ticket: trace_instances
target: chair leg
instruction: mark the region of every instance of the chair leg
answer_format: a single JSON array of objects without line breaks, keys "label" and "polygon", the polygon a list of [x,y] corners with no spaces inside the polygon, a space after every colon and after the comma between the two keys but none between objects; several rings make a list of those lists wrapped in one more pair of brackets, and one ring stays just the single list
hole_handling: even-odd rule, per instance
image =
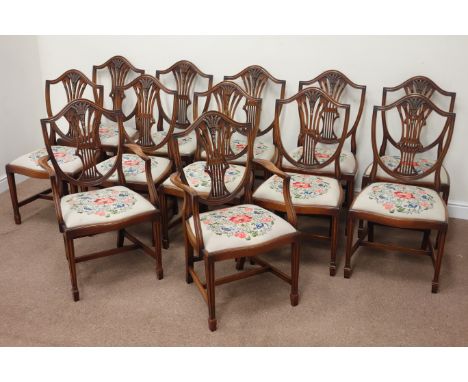
[{"label": "chair leg", "polygon": [[152,222],[152,227],[154,243],[154,249],[156,261],[156,273],[158,280],[164,279],[163,278],[162,256],[161,245],[161,224],[160,220],[156,220]]},{"label": "chair leg", "polygon": [[347,234],[346,254],[346,258],[344,272],[344,277],[346,278],[350,278],[351,276],[352,271],[351,266],[351,260],[353,243],[354,229],[355,220],[353,216],[349,215],[348,214],[347,223],[347,228],[348,236]]},{"label": "chair leg", "polygon": [[336,257],[338,234],[338,226],[339,216],[332,216],[331,225],[331,254],[329,268],[329,272],[330,276],[335,276],[336,272]]},{"label": "chair leg", "polygon": [[187,235],[185,231],[184,232],[185,256],[186,276],[186,280],[187,284],[193,283],[193,279],[191,273],[190,275],[190,270],[194,271],[193,270],[194,265],[193,254],[194,252],[190,242],[187,237]]},{"label": "chair leg", "polygon": [[15,179],[15,175],[14,173],[7,170],[6,172],[9,188],[12,205],[14,216],[15,224],[21,224],[21,217],[19,209],[19,205],[18,200],[16,184]]},{"label": "chair leg", "polygon": [[440,231],[439,232],[437,240],[438,241],[437,256],[435,264],[434,276],[432,282],[432,293],[438,293],[439,287],[439,274],[440,272],[442,259],[444,254],[444,250],[446,235],[446,231],[445,229]]},{"label": "chair leg", "polygon": [[244,267],[246,259],[245,257],[241,257],[236,259],[236,270],[240,271],[244,269]]},{"label": "chair leg", "polygon": [[169,247],[169,219],[168,202],[167,197],[162,191],[159,195],[160,207],[161,214],[162,236],[162,245],[164,249],[168,249]]},{"label": "chair leg", "polygon": [[349,207],[350,207],[353,201],[354,197],[354,179],[350,180],[348,180],[347,183],[346,200],[346,206]]},{"label": "chair leg", "polygon": [[75,302],[79,301],[80,297],[79,296],[79,292],[77,284],[77,279],[76,268],[75,255],[73,239],[70,239],[64,236],[64,240],[66,252],[67,259],[69,264],[70,277],[71,281],[73,298]]},{"label": "chair leg", "polygon": [[423,234],[423,237],[421,245],[421,249],[425,250],[427,249],[429,244],[429,240],[431,232],[430,230],[425,230]]},{"label": "chair leg", "polygon": [[374,224],[372,222],[368,222],[367,226],[368,228],[368,241],[370,242],[374,242]]},{"label": "chair leg", "polygon": [[210,257],[205,257],[205,262],[206,284],[208,309],[209,313],[208,324],[210,331],[215,331],[217,328],[217,323],[215,311],[215,271],[214,262]]},{"label": "chair leg", "polygon": [[300,243],[296,242],[291,244],[291,284],[290,301],[292,306],[297,306],[299,301],[298,286],[299,271],[300,259]]},{"label": "chair leg", "polygon": [[117,247],[122,247],[124,243],[125,235],[124,237],[125,230],[123,229],[119,230],[118,229],[117,236]]}]

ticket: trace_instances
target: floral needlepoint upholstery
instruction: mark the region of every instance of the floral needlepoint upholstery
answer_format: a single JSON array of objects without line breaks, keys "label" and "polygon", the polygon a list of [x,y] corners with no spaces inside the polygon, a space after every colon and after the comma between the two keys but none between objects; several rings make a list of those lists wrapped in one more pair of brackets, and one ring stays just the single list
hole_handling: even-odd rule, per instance
[{"label": "floral needlepoint upholstery", "polygon": [[[258,206],[246,204],[237,206],[225,208],[200,214],[201,227],[205,249],[210,252],[261,244],[288,234],[296,233],[295,228],[283,219],[269,211]],[[189,221],[192,232],[194,232],[193,217]]]},{"label": "floral needlepoint upholstery", "polygon": [[133,191],[123,186],[116,186],[107,188],[72,194],[63,196],[61,200],[61,207],[65,225],[70,228],[95,224],[114,222],[154,210],[154,206],[150,202],[140,195]]},{"label": "floral needlepoint upholstery", "polygon": [[[357,162],[354,155],[350,152],[342,149],[340,156],[340,169],[343,174],[352,174],[356,173],[357,167]],[[326,145],[321,145],[316,148],[316,157],[320,164],[326,161],[335,153],[335,147],[327,148]],[[294,160],[298,161],[301,156],[303,151],[303,147],[298,147],[291,151],[290,155]],[[319,172],[334,172],[335,164],[333,162],[328,165],[315,171]],[[296,167],[285,158],[283,158],[282,164],[285,169],[295,169]]]},{"label": "floral needlepoint upholstery", "polygon": [[[418,175],[430,169],[434,165],[435,161],[433,160],[418,156],[417,156],[411,164],[415,171],[415,175]],[[401,161],[401,157],[397,155],[392,156],[388,155],[386,156],[382,156],[381,158],[385,165],[389,167],[389,169],[393,170],[397,168]],[[389,180],[395,179],[390,175],[388,174],[379,166],[377,170],[377,176],[382,179]],[[449,178],[446,169],[442,166],[440,174],[440,179],[442,184],[449,184]],[[435,172],[434,172],[424,177],[414,181],[420,183],[426,182],[434,183]],[[372,168],[372,164],[370,164],[365,171],[365,175],[370,176]]]},{"label": "floral needlepoint upholstery", "polygon": [[[203,193],[208,193],[211,189],[211,179],[209,175],[205,170],[206,162],[202,161],[197,161],[183,168],[184,173],[189,185],[197,191]],[[226,171],[224,179],[227,190],[231,192],[239,185],[245,172],[245,167],[243,166],[231,164]],[[169,178],[162,185],[175,188],[176,187]]]},{"label": "floral needlepoint upholstery", "polygon": [[437,192],[431,189],[417,186],[383,182],[381,183],[374,183],[366,187],[355,199],[350,209],[363,211],[396,218],[441,221],[446,221],[447,217],[446,206]]},{"label": "floral needlepoint upholstery", "polygon": [[[82,169],[82,162],[80,158],[75,155],[76,148],[65,146],[52,146],[52,150],[55,158],[60,167],[65,173],[74,174]],[[37,171],[45,172],[39,164],[38,162],[41,157],[48,155],[47,150],[43,148],[19,157],[9,164]],[[51,165],[50,160],[49,163]]]},{"label": "floral needlepoint upholstery", "polygon": [[[195,131],[193,131],[184,137],[178,138],[179,150],[179,155],[185,155],[189,156],[194,154],[196,150],[196,135]],[[157,144],[163,140],[167,135],[167,131],[157,131],[152,134],[153,141]],[[167,154],[168,152],[168,144],[167,144],[157,150],[156,153]],[[184,131],[179,129],[174,129],[174,134],[179,132]]]},{"label": "floral needlepoint upholstery", "polygon": [[[130,183],[146,183],[145,162],[138,155],[132,154],[122,154],[122,166],[125,180]],[[153,180],[156,183],[166,171],[170,168],[171,164],[169,159],[161,157],[151,157],[151,169]],[[99,172],[104,175],[111,169],[115,161],[115,156],[102,162],[97,165]],[[118,175],[116,170],[109,179],[111,181],[118,181]]]},{"label": "floral needlepoint upholstery", "polygon": [[[99,137],[102,144],[108,146],[118,146],[118,126],[101,125],[99,128]],[[130,138],[134,138],[137,134],[137,130],[131,127],[125,126],[123,127]]]},{"label": "floral needlepoint upholstery", "polygon": [[[258,159],[271,160],[273,159],[275,152],[275,146],[271,143],[266,142],[260,138],[257,138],[254,143],[254,157]],[[247,137],[243,136],[235,136],[231,141],[231,148],[235,155],[246,147],[247,143]],[[245,162],[247,155],[245,154],[235,161],[241,162]]]},{"label": "floral needlepoint upholstery", "polygon": [[[290,192],[293,205],[311,205],[336,207],[340,203],[342,190],[339,183],[336,179],[320,176],[297,174],[290,173],[291,177],[290,184]],[[283,179],[274,175],[260,185],[253,195],[254,198],[268,201],[284,203],[283,190]]]}]

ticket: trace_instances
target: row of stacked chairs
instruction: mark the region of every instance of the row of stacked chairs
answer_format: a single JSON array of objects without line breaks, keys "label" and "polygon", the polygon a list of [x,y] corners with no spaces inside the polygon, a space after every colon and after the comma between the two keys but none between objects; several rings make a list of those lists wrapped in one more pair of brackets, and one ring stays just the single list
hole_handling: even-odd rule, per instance
[{"label": "row of stacked chairs", "polygon": [[[428,255],[434,262],[433,293],[438,291],[440,269],[448,223],[447,206],[451,181],[443,163],[449,147],[455,120],[455,93],[443,90],[428,77],[415,76],[396,86],[383,88],[382,104],[373,108],[371,131],[372,161],[363,172],[361,192],[355,197],[357,169],[358,130],[365,104],[366,86],[356,84],[338,70],[329,70],[308,81],[299,81],[298,93],[286,99],[286,81],[277,79],[261,66],[250,66],[214,85],[213,76],[204,73],[189,61],[180,61],[153,76],[134,66],[124,57],[116,56],[92,69],[92,80],[78,70],[68,70],[55,80],[46,81],[45,96],[48,117],[40,121],[46,147],[16,158],[6,166],[15,222],[21,224],[20,207],[39,198],[54,200],[59,229],[63,233],[74,301],[80,300],[75,263],[139,248],[155,258],[157,277],[163,279],[162,248],[169,248],[171,228],[182,223],[185,244],[186,282],[195,282],[208,304],[210,330],[216,330],[214,291],[216,285],[268,271],[291,284],[291,305],[297,305],[300,241],[305,238],[329,241],[331,245],[329,271],[331,277],[336,274],[340,216],[343,210],[347,212],[345,277],[351,277],[351,257],[361,245]],[[422,243],[418,249],[374,241],[374,227],[381,225],[422,231]],[[117,248],[76,257],[73,242],[76,238],[117,230]],[[51,180],[51,188],[22,201],[17,196],[15,174]],[[287,274],[257,256],[281,245],[291,245],[291,275]],[[323,216],[330,222],[327,235],[298,228],[298,216]],[[215,280],[214,263],[227,259],[235,259],[237,273]],[[125,228],[146,221],[151,221],[151,246]],[[52,98],[56,87],[64,88],[66,101],[57,113]],[[194,272],[197,261],[205,262],[205,282]],[[100,81],[107,76],[110,81],[109,102],[105,99],[105,88]],[[167,76],[172,82],[174,90],[162,83]],[[266,105],[268,92],[275,95],[270,105]],[[358,224],[358,239],[354,242],[354,226]],[[430,237],[433,231],[437,234],[434,245]],[[250,260],[249,269],[244,270],[246,258]],[[267,115],[268,110],[274,110],[273,118]]]}]

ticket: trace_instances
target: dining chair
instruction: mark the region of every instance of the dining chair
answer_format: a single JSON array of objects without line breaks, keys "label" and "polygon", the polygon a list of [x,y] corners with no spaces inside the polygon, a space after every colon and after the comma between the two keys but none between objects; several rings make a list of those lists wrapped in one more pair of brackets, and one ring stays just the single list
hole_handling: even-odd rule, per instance
[{"label": "dining chair", "polygon": [[[124,136],[121,110],[110,111],[85,99],[75,99],[54,116],[41,120],[42,130],[46,147],[46,155],[39,159],[40,164],[48,174],[50,178],[55,208],[59,229],[63,236],[70,275],[74,302],[80,299],[77,279],[76,264],[81,262],[129,251],[133,251],[139,248],[156,260],[156,272],[158,280],[163,278],[160,241],[160,226],[159,211],[154,207],[157,196],[151,173],[151,159],[141,150],[133,145],[128,145],[127,148],[134,151],[145,162],[147,186],[149,191],[150,201],[137,193],[122,185],[124,177],[121,162]],[[119,134],[116,159],[112,167],[102,172],[97,168],[100,158],[105,157],[105,151],[99,140],[99,128],[102,116],[117,124]],[[113,231],[117,231],[117,247],[76,257],[74,243],[77,239]],[[74,149],[74,155],[80,160],[82,171],[77,174],[72,174],[63,170],[55,156],[53,149],[54,135],[58,135]],[[151,223],[154,247],[148,245],[129,232],[126,228],[144,222]],[[74,133],[68,136],[56,128],[61,119],[67,119]],[[83,192],[65,193],[59,185],[65,181]],[[121,182],[111,187],[102,187],[102,184],[116,173]],[[133,244],[124,245],[125,238]]]},{"label": "dining chair", "polygon": [[[211,332],[217,329],[215,306],[215,286],[266,272],[270,272],[291,285],[290,300],[292,306],[298,305],[299,247],[295,212],[291,202],[289,191],[290,176],[279,170],[270,162],[253,158],[253,143],[256,136],[256,129],[249,123],[237,123],[223,113],[216,111],[209,111],[201,115],[183,134],[189,134],[195,131],[201,147],[206,153],[204,173],[209,179],[209,186],[202,190],[191,182],[189,173],[184,170],[175,139],[172,142],[175,153],[177,172],[171,176],[171,181],[184,191],[183,224],[185,243],[186,275],[186,283],[195,283],[207,303],[209,312],[208,325]],[[287,216],[286,220],[252,202],[251,185],[253,181],[252,163],[263,164],[272,172],[282,178],[284,203],[286,204]],[[283,246],[291,246],[291,276],[257,256]],[[215,279],[215,263],[222,261],[249,257],[256,266],[244,271]],[[228,169],[239,154],[248,156],[242,175],[234,182],[229,181]],[[240,132],[247,137],[247,146],[242,149],[240,153],[234,153],[230,144],[230,138],[234,131]],[[206,282],[202,281],[195,269],[195,264],[201,260],[204,264]]]},{"label": "dining chair", "polygon": [[[95,84],[102,84],[106,80],[110,80],[110,91],[109,96],[111,100],[113,110],[121,110],[125,94],[121,92],[122,87],[130,82],[134,78],[145,73],[145,69],[140,69],[131,64],[129,60],[122,56],[117,55],[110,58],[101,65],[94,65],[92,69],[92,79]],[[99,127],[99,132],[101,143],[105,147],[107,152],[115,152],[118,144],[118,126],[107,123]],[[138,131],[133,127],[124,125],[124,129],[127,135],[134,137],[138,135]]]},{"label": "dining chair", "polygon": [[[188,127],[193,121],[191,111],[195,89],[203,89],[203,91],[211,89],[213,85],[213,75],[207,74],[201,71],[196,65],[189,61],[185,60],[181,60],[164,70],[156,70],[156,78],[161,81],[166,80],[169,82],[174,83],[178,98],[178,110],[175,128],[175,133],[182,131]],[[193,161],[193,157],[196,147],[196,138],[194,134],[179,140],[179,151],[187,165]],[[166,134],[163,128],[163,123],[170,123],[170,118],[162,110],[158,119],[158,134],[160,134],[162,139]],[[167,153],[169,148],[166,144],[160,151]],[[170,89],[172,86],[167,85]]]},{"label": "dining chair", "polygon": [[[274,123],[274,103],[276,99],[285,99],[286,81],[278,79],[272,75],[264,68],[258,65],[252,65],[245,68],[237,74],[229,76],[224,76],[224,81],[232,81],[238,83],[244,91],[253,97],[262,99],[262,109],[260,115],[258,132],[254,144],[254,152],[256,157],[267,160],[274,161],[276,154],[276,149],[273,142],[273,137],[268,138],[267,135],[272,132]],[[247,140],[245,136],[238,134],[232,138],[231,143],[234,151],[240,151],[246,144]],[[273,112],[273,117],[268,118],[267,95],[273,96],[271,104]],[[255,114],[255,109],[248,109],[247,113]],[[251,119],[256,117],[252,114]]]},{"label": "dining chair", "polygon": [[[209,90],[205,92],[196,92],[194,96],[194,102],[193,109],[195,121],[198,117],[198,105],[203,103],[203,109],[214,110],[220,112],[232,119],[248,123],[253,128],[257,129],[261,107],[262,99],[251,97],[236,84],[229,81],[224,81],[214,86]],[[170,209],[168,208],[170,199],[172,199],[173,211],[174,216],[177,212],[177,199],[183,199],[183,190],[176,186],[172,181],[170,177],[163,182],[158,190],[160,196],[162,220],[163,240],[163,248],[169,248],[169,230],[174,224],[177,225],[179,221],[177,215],[170,221]],[[195,152],[193,162],[184,167],[185,173],[189,174],[189,181],[199,189],[206,189],[210,187],[210,178],[204,173],[203,169],[206,163],[206,153],[197,141],[197,146]],[[235,148],[231,147],[237,155],[232,158],[232,164],[228,170],[229,178],[228,182],[235,182],[240,178],[245,168],[245,160],[247,157],[245,147],[240,148]],[[246,136],[248,133],[238,129],[234,134]],[[177,134],[179,141],[187,135],[184,131]],[[254,113],[249,111],[254,109]]]},{"label": "dining chair", "polygon": [[[357,84],[352,81],[344,74],[337,70],[327,70],[311,80],[299,82],[299,91],[306,87],[315,86],[320,88],[338,102],[350,104],[354,118],[350,117],[351,121],[351,127],[348,131],[347,136],[347,142],[341,153],[340,162],[343,183],[346,189],[346,196],[345,203],[349,206],[354,197],[355,179],[358,169],[358,164],[356,156],[357,152],[357,131],[362,115],[364,107],[366,92],[366,86]],[[320,153],[324,159],[335,151],[326,144],[320,149]],[[321,169],[325,173],[333,173],[333,168],[325,168]],[[302,148],[298,144],[297,153],[301,152]],[[298,155],[294,152],[293,155]]]},{"label": "dining chair", "polygon": [[[75,69],[65,71],[61,76],[53,80],[47,80],[45,87],[45,98],[47,114],[50,118],[53,114],[53,106],[57,108],[57,104],[62,104],[57,100],[63,100],[67,103],[73,100],[87,96],[99,105],[102,105],[103,90],[102,86],[96,85],[81,72]],[[18,198],[15,175],[17,174],[37,179],[48,179],[47,173],[38,163],[39,158],[46,154],[46,148],[41,148],[20,156],[7,164],[5,168],[9,187],[10,194],[14,215],[15,224],[21,224],[21,220],[20,207],[38,199],[52,200],[51,192],[50,188],[33,195],[21,201]],[[63,144],[59,138],[58,142],[53,135],[51,138],[53,144],[52,150],[57,161],[64,171],[71,173],[75,173],[81,171],[81,163],[74,154],[74,149]],[[71,133],[69,124],[66,120],[62,128],[65,128],[68,137]],[[65,183],[60,187],[68,187]]]},{"label": "dining chair", "polygon": [[[384,106],[388,104],[389,95],[399,98],[411,94],[421,94],[432,100],[440,109],[450,112],[454,112],[456,93],[446,91],[441,88],[433,81],[427,77],[418,75],[413,77],[394,87],[383,87],[382,104]],[[380,149],[383,161],[389,166],[395,168],[402,159],[397,155],[384,155],[386,143],[392,137],[388,137],[382,141]],[[444,200],[447,204],[450,192],[450,177],[444,166],[442,166],[441,173],[441,192]],[[415,166],[415,170],[421,173],[433,164],[433,159],[427,157],[419,154],[414,158]],[[367,166],[362,178],[362,188],[366,187],[370,180],[370,174],[372,167],[372,163]],[[418,182],[423,186],[430,186],[433,182],[434,173],[425,177],[418,179]],[[385,171],[378,169],[379,175],[389,181],[394,181]],[[382,115],[384,125],[387,125],[384,112]]]},{"label": "dining chair", "polygon": [[[274,128],[275,143],[278,151],[277,168],[287,173],[291,179],[289,190],[292,203],[297,215],[326,217],[330,221],[329,234],[325,235],[314,233],[299,229],[303,238],[330,241],[331,245],[329,272],[332,277],[336,274],[336,256],[338,241],[338,232],[340,213],[344,197],[342,188],[340,183],[344,175],[341,168],[342,148],[348,135],[348,130],[350,106],[339,103],[320,88],[309,87],[302,90],[288,99],[276,101]],[[289,207],[282,198],[283,191],[283,184],[280,177],[275,174],[260,185],[253,194],[254,203],[271,211],[286,212]],[[287,144],[287,140],[299,143],[303,149],[298,156],[296,151],[290,150]],[[292,119],[283,118],[288,114],[297,116],[298,125],[296,138],[294,134]],[[323,171],[324,167],[333,170],[333,174],[326,176]],[[324,146],[333,147],[333,151],[328,147],[327,156],[322,155]]]},{"label": "dining chair", "polygon": [[[440,195],[442,187],[442,164],[449,147],[454,128],[455,114],[441,110],[425,95],[411,93],[388,105],[374,107],[372,119],[372,138],[373,162],[368,185],[357,195],[349,209],[347,220],[347,229],[346,262],[344,272],[345,278],[350,278],[352,273],[351,262],[352,256],[360,246],[430,256],[434,266],[434,274],[432,282],[432,292],[437,294],[439,287],[439,277],[448,223],[447,205]],[[423,232],[423,239],[419,249],[392,243],[374,241],[374,226],[384,226]],[[438,158],[422,169],[418,168],[418,164],[415,158],[420,155],[428,155],[432,150]],[[355,220],[368,222],[366,226],[359,230],[358,239],[353,243]],[[386,121],[390,116],[400,121],[400,128],[390,131]],[[389,165],[382,157],[396,153],[400,159],[396,165]],[[429,129],[433,130],[434,138],[428,141],[422,139],[424,132]],[[420,179],[431,177],[432,185],[421,186]],[[432,244],[431,231],[437,231],[436,244]],[[379,127],[377,121],[379,115],[387,114]],[[379,144],[379,140],[386,142],[383,149]],[[429,123],[428,118],[429,114],[435,118]]]}]

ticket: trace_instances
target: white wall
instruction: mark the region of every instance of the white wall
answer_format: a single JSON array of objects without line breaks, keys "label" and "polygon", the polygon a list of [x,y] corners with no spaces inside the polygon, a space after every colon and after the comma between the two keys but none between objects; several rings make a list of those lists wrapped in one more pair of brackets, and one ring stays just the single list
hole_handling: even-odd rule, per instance
[{"label": "white wall", "polygon": [[[380,104],[382,87],[395,85],[414,75],[427,75],[444,89],[457,92],[456,108],[457,118],[453,140],[446,164],[452,179],[451,206],[451,216],[468,216],[468,172],[464,153],[468,135],[468,77],[466,73],[468,66],[468,37],[441,36],[437,37],[424,36],[406,37],[355,36],[253,37],[166,37],[100,36],[78,37],[42,36],[37,39],[42,75],[41,84],[30,83],[40,87],[40,93],[46,79],[55,78],[69,68],[79,69],[91,76],[92,65],[102,63],[114,54],[124,55],[135,65],[144,69],[151,75],[158,69],[163,69],[180,59],[190,59],[205,72],[215,75],[215,83],[221,80],[223,75],[236,73],[246,66],[252,64],[262,65],[278,78],[287,80],[287,96],[294,95],[299,80],[311,79],[324,70],[331,69],[341,70],[356,83],[367,85],[366,104],[358,135],[358,159],[361,171],[371,161],[370,126],[372,106]],[[36,141],[40,139],[39,123],[33,126],[28,125],[20,127],[29,130]],[[40,108],[45,116],[44,100]],[[24,149],[18,146],[18,155]],[[31,88],[31,92],[37,92],[37,88]]]},{"label": "white wall", "polygon": [[0,72],[2,76],[0,95],[0,192],[6,191],[7,187],[5,171],[5,165],[14,158],[41,146],[43,141],[40,129],[40,118],[45,113],[42,105],[44,96],[42,74],[40,66],[37,36],[0,36],[0,49],[1,53],[0,64]]}]

